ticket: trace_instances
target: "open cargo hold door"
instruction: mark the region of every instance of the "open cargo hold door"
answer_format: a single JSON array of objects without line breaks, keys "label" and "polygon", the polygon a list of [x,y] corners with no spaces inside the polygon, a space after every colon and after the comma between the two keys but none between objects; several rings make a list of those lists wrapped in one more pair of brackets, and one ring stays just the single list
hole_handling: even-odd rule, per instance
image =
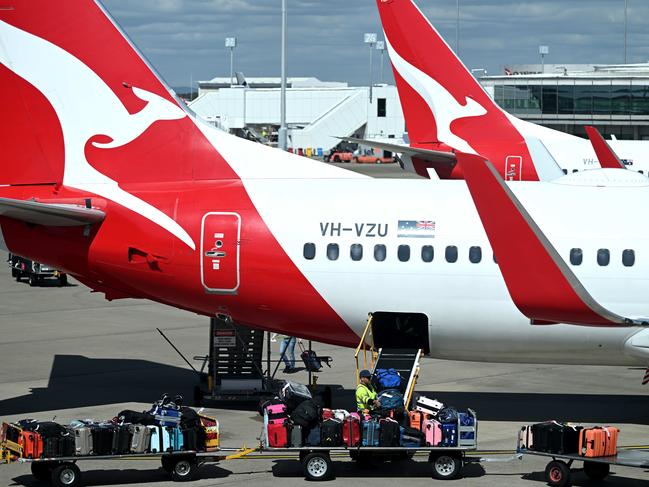
[{"label": "open cargo hold door", "polygon": [[421,349],[426,354],[430,353],[429,335],[428,316],[422,313],[384,312],[374,312],[372,315],[372,331],[375,348]]}]

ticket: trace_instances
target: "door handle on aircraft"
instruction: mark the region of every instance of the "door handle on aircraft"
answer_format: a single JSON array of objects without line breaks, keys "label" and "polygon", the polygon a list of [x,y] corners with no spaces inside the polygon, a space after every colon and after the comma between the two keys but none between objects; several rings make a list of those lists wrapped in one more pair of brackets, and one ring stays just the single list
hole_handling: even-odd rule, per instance
[{"label": "door handle on aircraft", "polygon": [[206,257],[224,257],[226,256],[226,252],[222,251],[210,250],[211,251],[206,251],[205,254]]}]

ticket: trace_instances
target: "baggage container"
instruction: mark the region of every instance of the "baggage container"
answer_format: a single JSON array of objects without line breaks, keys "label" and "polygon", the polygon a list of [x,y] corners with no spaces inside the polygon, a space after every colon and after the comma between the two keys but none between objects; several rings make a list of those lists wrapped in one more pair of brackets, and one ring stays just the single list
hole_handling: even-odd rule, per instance
[{"label": "baggage container", "polygon": [[437,446],[441,444],[442,440],[442,430],[441,423],[434,419],[429,419],[424,421],[423,426],[423,430],[425,437],[425,441],[427,446]]},{"label": "baggage container", "polygon": [[145,425],[137,424],[132,424],[128,426],[131,437],[130,452],[135,453],[144,453],[148,451],[150,447],[151,434],[151,430]]}]

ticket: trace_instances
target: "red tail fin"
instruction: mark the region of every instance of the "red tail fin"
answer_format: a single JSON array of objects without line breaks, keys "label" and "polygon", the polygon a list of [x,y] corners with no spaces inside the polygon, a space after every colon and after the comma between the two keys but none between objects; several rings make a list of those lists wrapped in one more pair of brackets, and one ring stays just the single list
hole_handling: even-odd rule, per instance
[{"label": "red tail fin", "polygon": [[412,0],[377,0],[378,5],[411,144],[418,147],[434,148],[435,144],[442,143],[462,152],[480,154],[490,159],[502,174],[508,170],[514,161],[519,173],[514,179],[538,179],[530,154],[523,137],[514,126],[508,115],[498,107],[453,52]]}]

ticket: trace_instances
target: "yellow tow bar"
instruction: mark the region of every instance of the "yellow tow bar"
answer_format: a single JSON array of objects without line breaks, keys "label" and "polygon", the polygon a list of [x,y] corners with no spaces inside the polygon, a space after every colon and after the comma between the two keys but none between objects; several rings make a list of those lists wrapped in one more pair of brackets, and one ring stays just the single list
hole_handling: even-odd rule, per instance
[{"label": "yellow tow bar", "polygon": [[226,456],[224,460],[229,460],[238,459],[243,457],[251,453],[255,452],[259,450],[259,448],[248,448],[244,445],[242,449],[231,455]]}]

